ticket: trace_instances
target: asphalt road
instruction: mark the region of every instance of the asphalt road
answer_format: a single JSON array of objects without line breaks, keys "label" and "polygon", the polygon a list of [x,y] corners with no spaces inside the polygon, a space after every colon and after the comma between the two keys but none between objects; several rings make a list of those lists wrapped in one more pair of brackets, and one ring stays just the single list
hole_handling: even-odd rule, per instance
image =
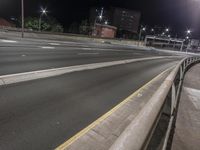
[{"label": "asphalt road", "polygon": [[[0,150],[46,150],[53,149],[58,146],[101,116],[119,103],[128,96],[157,75],[172,65],[176,64],[177,60],[173,59],[161,59],[157,60],[139,62],[92,70],[71,73],[60,76],[15,84],[0,87]],[[53,57],[54,55],[48,57]]]},{"label": "asphalt road", "polygon": [[0,39],[0,75],[12,74],[17,73],[32,71],[47,69],[77,65],[93,63],[100,62],[106,62],[110,61],[127,59],[136,58],[151,57],[153,56],[168,55],[163,53],[152,51],[142,50],[138,50],[133,48],[129,46],[124,46],[108,44],[98,43],[93,42],[73,41],[59,41],[28,39]]}]

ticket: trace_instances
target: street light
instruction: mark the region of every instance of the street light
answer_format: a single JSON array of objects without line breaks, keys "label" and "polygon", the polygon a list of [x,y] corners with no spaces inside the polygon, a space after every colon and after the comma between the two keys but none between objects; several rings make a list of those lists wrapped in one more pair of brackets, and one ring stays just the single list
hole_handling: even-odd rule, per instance
[{"label": "street light", "polygon": [[21,0],[21,17],[22,21],[21,26],[22,38],[24,38],[24,0]]},{"label": "street light", "polygon": [[47,10],[42,8],[41,11],[40,17],[39,20],[39,31],[41,31],[41,26],[42,16],[47,14]]},{"label": "street light", "polygon": [[143,32],[147,31],[146,30],[146,28],[145,27],[141,27],[140,29],[139,36],[138,45],[138,47],[141,39],[142,33]]},{"label": "street light", "polygon": [[108,25],[108,21],[105,21],[105,25]]},{"label": "street light", "polygon": [[[93,31],[93,35],[96,35],[96,29],[97,19],[98,21],[99,19],[98,24],[100,20],[100,23],[102,23],[103,16],[104,10],[103,6],[101,9],[100,15],[98,9],[96,9],[96,11],[98,15],[95,17]],[[105,24],[106,24],[106,22],[104,22]],[[107,25],[108,23],[107,21]]]},{"label": "street light", "polygon": [[165,31],[168,32],[169,32],[169,28],[166,28]]},{"label": "street light", "polygon": [[191,30],[187,30],[187,34],[191,34]]},{"label": "street light", "polygon": [[99,16],[100,20],[102,20],[103,16],[101,15]]}]

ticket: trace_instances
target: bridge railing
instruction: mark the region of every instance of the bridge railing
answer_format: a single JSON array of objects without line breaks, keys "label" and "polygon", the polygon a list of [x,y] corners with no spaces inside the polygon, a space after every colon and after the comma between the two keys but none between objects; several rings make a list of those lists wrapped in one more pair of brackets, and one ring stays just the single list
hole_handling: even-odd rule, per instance
[{"label": "bridge railing", "polygon": [[164,150],[170,147],[170,134],[174,125],[179,102],[182,85],[183,80],[185,73],[191,65],[200,61],[200,57],[189,57],[182,60],[172,71],[152,97],[149,101],[140,112],[137,116],[131,123],[124,131],[111,147],[110,150],[135,150],[156,149],[160,149]]}]

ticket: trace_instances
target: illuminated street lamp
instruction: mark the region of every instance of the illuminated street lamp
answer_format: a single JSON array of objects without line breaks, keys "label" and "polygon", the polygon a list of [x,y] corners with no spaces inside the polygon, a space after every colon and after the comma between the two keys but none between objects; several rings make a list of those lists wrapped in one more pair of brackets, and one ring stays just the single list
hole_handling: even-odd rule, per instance
[{"label": "illuminated street lamp", "polygon": [[187,30],[187,34],[191,34],[191,30]]},{"label": "illuminated street lamp", "polygon": [[100,15],[99,18],[102,19],[103,17],[104,16]]},{"label": "illuminated street lamp", "polygon": [[39,20],[39,31],[41,31],[41,26],[42,16],[47,14],[47,10],[42,8],[41,11],[40,17]]},{"label": "illuminated street lamp", "polygon": [[108,25],[108,21],[105,21],[105,25]]},{"label": "illuminated street lamp", "polygon": [[141,41],[142,32],[145,32],[146,30],[146,28],[145,27],[141,27],[140,29],[139,36],[138,44],[139,46],[139,42]]},{"label": "illuminated street lamp", "polygon": [[100,21],[101,22],[103,18],[104,8],[102,7],[99,17]]},{"label": "illuminated street lamp", "polygon": [[[102,6],[100,14],[98,13],[98,9],[96,9],[96,11],[98,13],[98,16],[96,16],[94,21],[93,34],[96,35],[96,24],[97,24],[97,21],[99,22],[100,21],[100,23],[102,23],[102,19],[103,19],[104,8]],[[107,21],[104,22],[105,24],[108,24],[108,22]],[[98,20],[100,20],[98,21]]]},{"label": "illuminated street lamp", "polygon": [[166,28],[165,31],[168,32],[169,32],[169,28]]}]

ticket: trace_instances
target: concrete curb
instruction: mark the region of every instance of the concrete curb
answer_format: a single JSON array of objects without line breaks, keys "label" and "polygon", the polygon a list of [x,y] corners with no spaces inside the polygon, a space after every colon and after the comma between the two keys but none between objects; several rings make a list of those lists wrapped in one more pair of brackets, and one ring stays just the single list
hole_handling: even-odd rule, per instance
[{"label": "concrete curb", "polygon": [[130,59],[117,61],[107,62],[97,63],[89,64],[74,66],[59,68],[51,69],[36,71],[22,73],[7,75],[0,76],[0,86],[3,85],[7,85],[15,83],[23,82],[33,80],[50,77],[56,76],[64,74],[69,73],[80,71],[96,69],[100,68],[113,66],[118,65],[126,64],[140,61],[144,61],[157,59],[170,58],[174,58],[174,56],[168,56],[166,57],[162,56],[160,57],[152,57],[146,58]]}]

